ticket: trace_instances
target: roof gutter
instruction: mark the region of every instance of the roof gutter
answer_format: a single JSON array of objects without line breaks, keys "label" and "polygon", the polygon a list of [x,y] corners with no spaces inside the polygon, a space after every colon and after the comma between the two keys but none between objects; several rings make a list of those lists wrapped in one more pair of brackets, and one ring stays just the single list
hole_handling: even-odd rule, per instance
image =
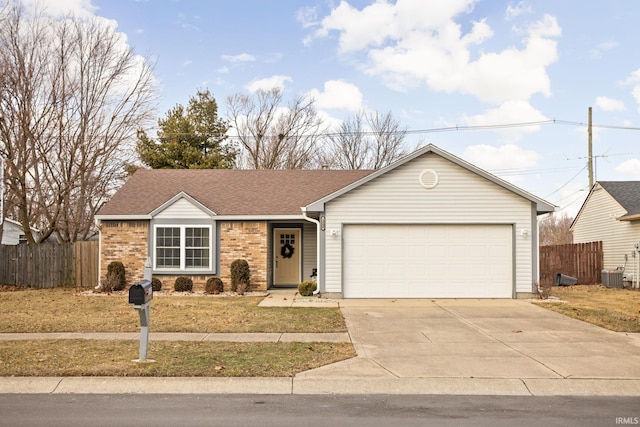
[{"label": "roof gutter", "polygon": [[148,220],[152,219],[152,216],[148,214],[142,214],[120,215],[98,215],[100,214],[94,216],[95,219],[101,221],[113,221],[136,220]]},{"label": "roof gutter", "polygon": [[322,277],[321,258],[321,229],[320,222],[317,220],[308,216],[307,214],[306,207],[301,207],[303,220],[304,219],[315,224],[317,233],[316,242],[317,247],[316,252],[317,262],[316,260],[317,268],[317,284],[316,289],[313,293],[313,295],[318,295],[322,281]]}]

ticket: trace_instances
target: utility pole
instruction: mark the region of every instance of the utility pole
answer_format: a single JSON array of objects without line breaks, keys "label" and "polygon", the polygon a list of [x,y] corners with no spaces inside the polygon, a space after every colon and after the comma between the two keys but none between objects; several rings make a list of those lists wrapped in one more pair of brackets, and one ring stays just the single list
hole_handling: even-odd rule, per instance
[{"label": "utility pole", "polygon": [[592,143],[592,107],[589,107],[588,110],[588,170],[589,184],[589,188],[592,188],[594,181],[593,160]]},{"label": "utility pole", "polygon": [[[0,157],[0,225],[1,227],[4,221],[4,188],[4,158]],[[2,237],[2,232],[0,230],[0,242]]]}]

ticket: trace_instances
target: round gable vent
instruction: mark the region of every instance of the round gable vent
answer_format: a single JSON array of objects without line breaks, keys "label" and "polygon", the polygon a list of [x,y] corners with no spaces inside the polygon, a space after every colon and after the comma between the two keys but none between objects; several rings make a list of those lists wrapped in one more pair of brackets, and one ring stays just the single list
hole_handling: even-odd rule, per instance
[{"label": "round gable vent", "polygon": [[438,183],[438,177],[437,173],[433,170],[429,169],[422,171],[420,175],[419,180],[421,186],[427,189],[431,189],[435,187]]}]

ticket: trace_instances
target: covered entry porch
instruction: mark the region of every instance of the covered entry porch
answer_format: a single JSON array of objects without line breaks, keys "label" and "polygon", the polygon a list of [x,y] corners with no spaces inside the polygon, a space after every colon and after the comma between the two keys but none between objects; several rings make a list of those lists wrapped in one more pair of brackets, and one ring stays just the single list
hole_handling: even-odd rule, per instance
[{"label": "covered entry porch", "polygon": [[317,224],[307,221],[300,222],[270,222],[268,230],[268,256],[269,260],[268,273],[268,288],[290,288],[297,287],[302,281],[317,277],[317,238]]}]

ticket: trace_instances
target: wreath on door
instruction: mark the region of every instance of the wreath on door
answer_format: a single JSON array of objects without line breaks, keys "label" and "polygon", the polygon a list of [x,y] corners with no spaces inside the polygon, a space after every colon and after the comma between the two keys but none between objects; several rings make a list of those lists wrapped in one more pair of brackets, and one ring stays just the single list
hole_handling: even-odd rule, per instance
[{"label": "wreath on door", "polygon": [[294,252],[294,248],[288,243],[287,243],[283,245],[281,249],[281,256],[284,258],[290,258],[292,257]]}]

